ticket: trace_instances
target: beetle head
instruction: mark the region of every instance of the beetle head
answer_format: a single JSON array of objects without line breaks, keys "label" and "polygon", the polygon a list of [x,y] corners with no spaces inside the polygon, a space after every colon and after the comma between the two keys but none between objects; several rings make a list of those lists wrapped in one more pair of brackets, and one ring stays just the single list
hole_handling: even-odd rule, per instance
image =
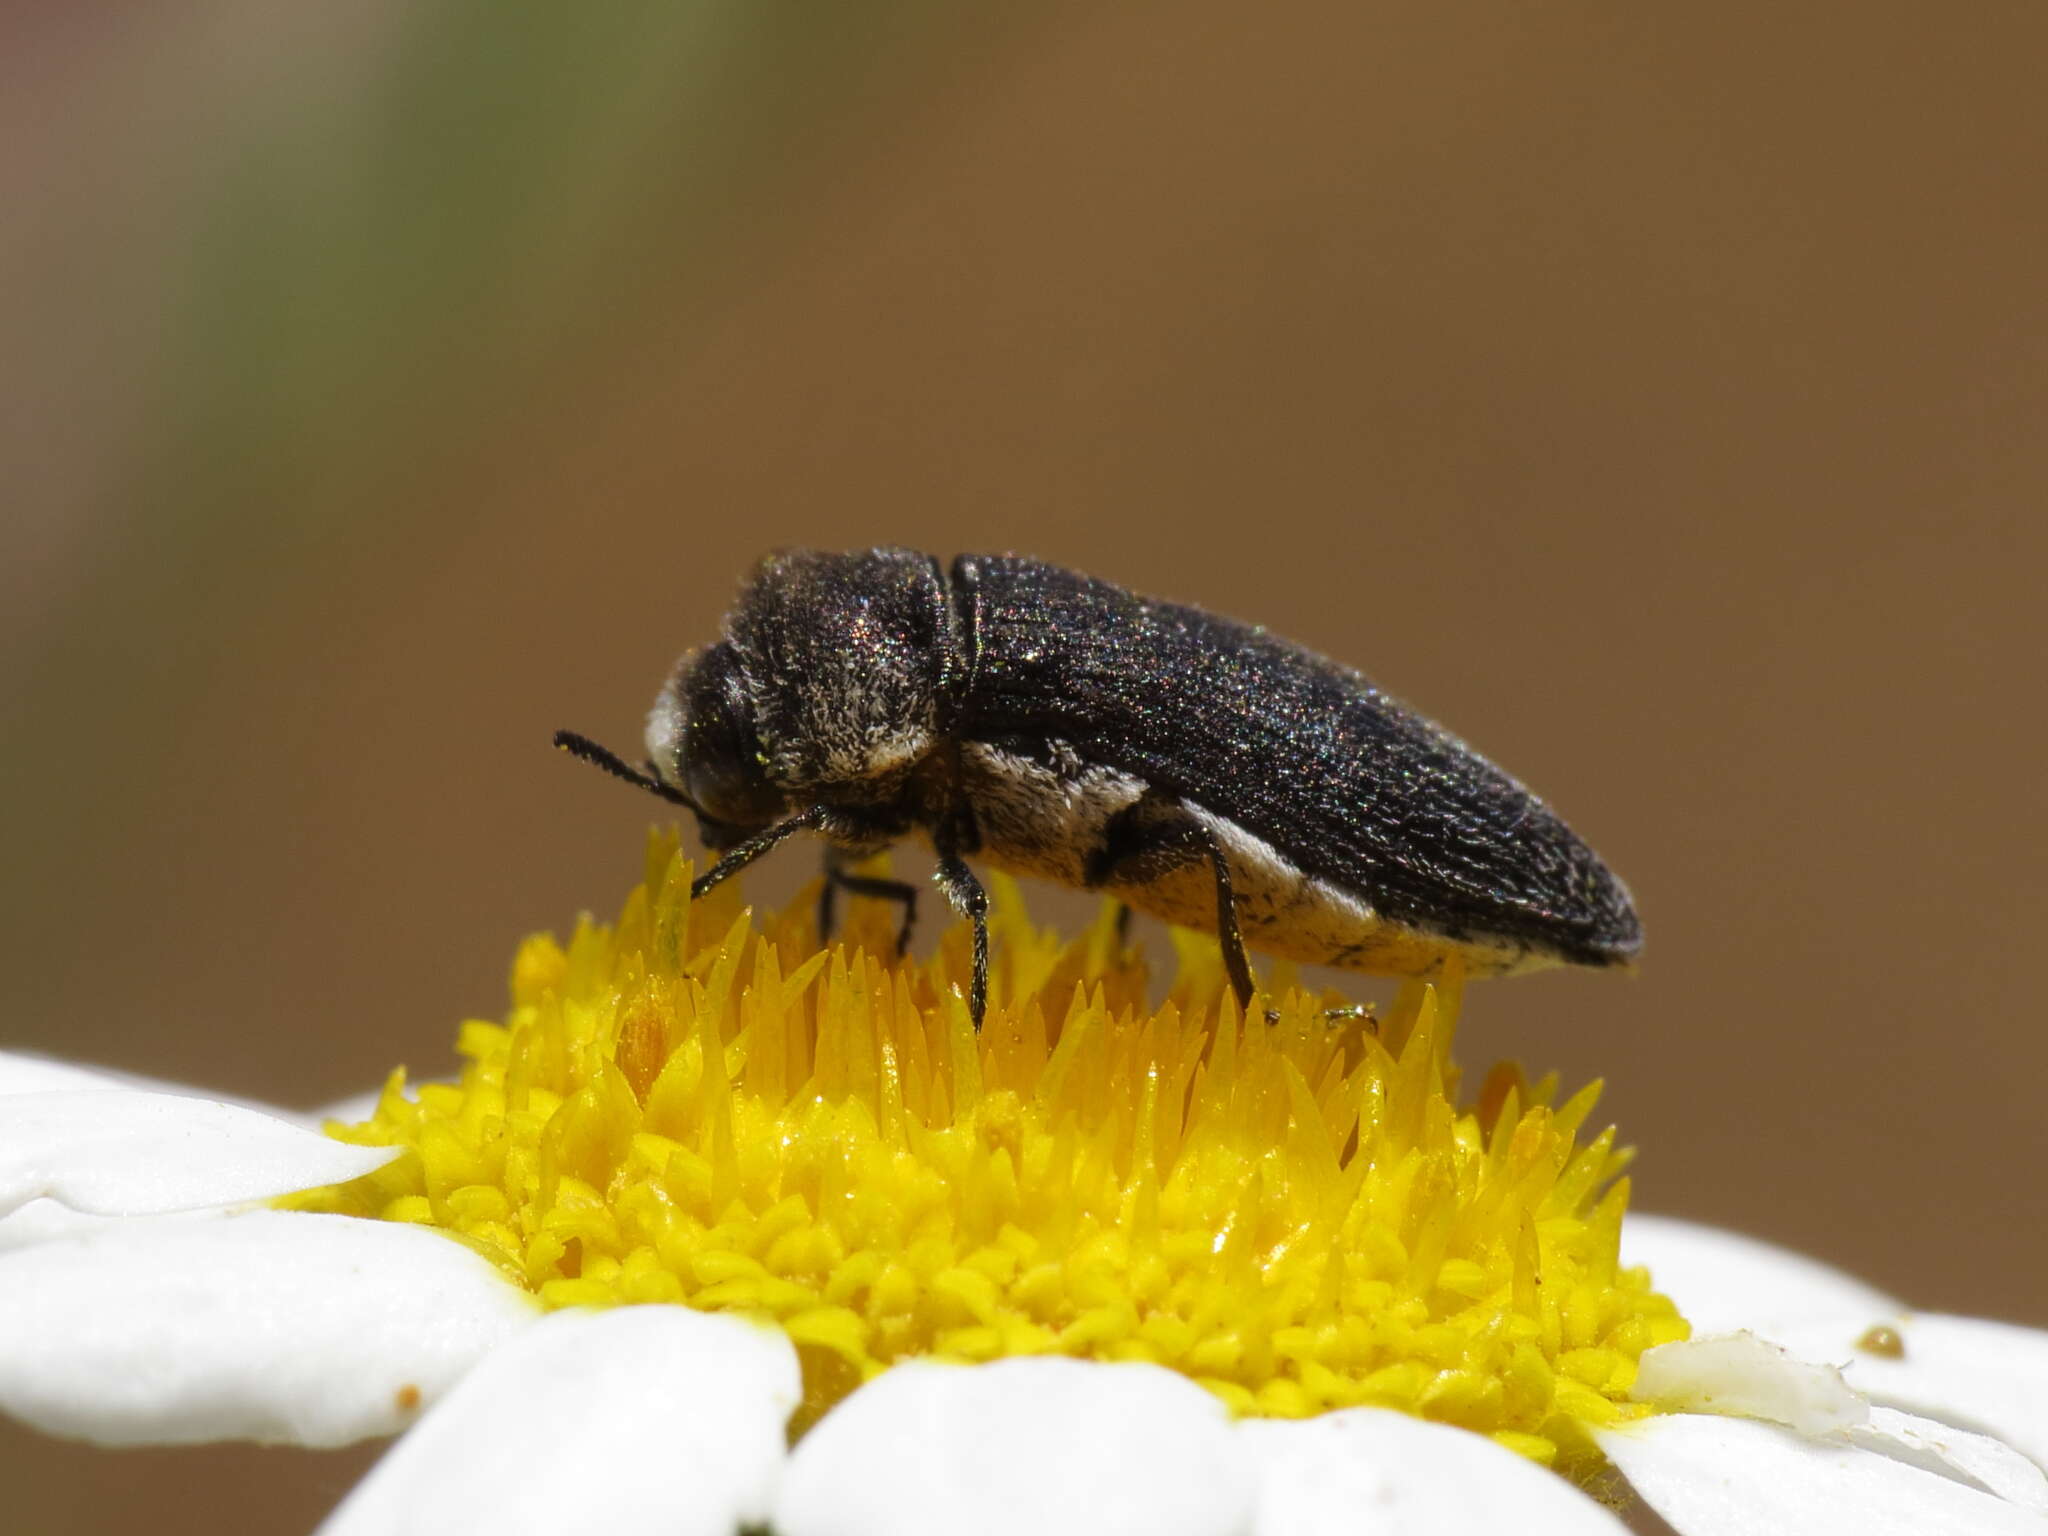
[{"label": "beetle head", "polygon": [[768,757],[762,749],[751,707],[731,644],[723,642],[686,656],[650,711],[645,739],[654,772],[663,783],[681,791],[698,814],[703,842],[712,849],[729,846],[750,832],[782,819],[789,812],[785,795],[768,779]]}]

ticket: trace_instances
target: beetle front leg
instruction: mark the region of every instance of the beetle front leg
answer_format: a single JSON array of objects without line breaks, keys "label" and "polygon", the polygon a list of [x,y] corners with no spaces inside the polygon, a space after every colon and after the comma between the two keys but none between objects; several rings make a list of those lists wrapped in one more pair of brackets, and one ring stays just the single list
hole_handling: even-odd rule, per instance
[{"label": "beetle front leg", "polygon": [[752,834],[727,851],[711,868],[692,882],[691,895],[693,900],[700,899],[711,889],[766,854],[796,832],[818,829],[826,819],[827,813],[823,807],[813,807]]}]

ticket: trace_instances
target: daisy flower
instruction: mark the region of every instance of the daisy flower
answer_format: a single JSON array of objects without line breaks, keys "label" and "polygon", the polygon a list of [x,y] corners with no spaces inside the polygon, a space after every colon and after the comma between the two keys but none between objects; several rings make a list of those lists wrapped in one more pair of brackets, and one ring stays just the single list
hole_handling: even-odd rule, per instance
[{"label": "daisy flower", "polygon": [[520,948],[505,1021],[464,1024],[457,1080],[411,1084],[403,1073],[325,1123],[39,1060],[0,1056],[0,1409],[48,1431],[113,1444],[243,1438],[321,1446],[404,1432],[327,1522],[329,1532],[595,1529],[802,1536],[959,1533],[1613,1532],[1638,1497],[1684,1536],[1761,1532],[2048,1532],[2048,1334],[1918,1313],[1822,1265],[1724,1233],[1628,1213],[1627,1152],[1589,1122],[1599,1096],[1498,1066],[1470,1085],[1452,1061],[1459,979],[1409,985],[1382,1018],[1336,1021],[1283,975],[1277,1022],[1239,1017],[1212,944],[1182,935],[1163,1004],[1108,916],[1070,944],[1035,929],[999,882],[991,1010],[978,1036],[960,998],[966,935],[949,932],[930,961],[895,961],[884,913],[857,907],[843,941],[821,948],[806,902],[757,923],[728,886],[695,903],[675,840],[658,836],[618,922]]}]

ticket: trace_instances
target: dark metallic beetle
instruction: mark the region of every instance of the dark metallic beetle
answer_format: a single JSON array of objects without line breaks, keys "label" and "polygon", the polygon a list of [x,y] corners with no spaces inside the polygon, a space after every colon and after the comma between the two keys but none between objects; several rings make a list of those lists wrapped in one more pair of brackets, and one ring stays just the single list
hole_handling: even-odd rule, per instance
[{"label": "dark metallic beetle", "polygon": [[827,838],[826,923],[835,888],[900,901],[907,944],[917,888],[850,874],[846,864],[916,830],[934,845],[937,885],[974,930],[971,1013],[978,1027],[986,1008],[987,896],[965,859],[1115,895],[1159,918],[1216,932],[1240,1004],[1254,996],[1245,947],[1376,974],[1421,974],[1456,952],[1472,974],[1506,974],[1558,964],[1617,966],[1638,954],[1641,931],[1625,887],[1542,801],[1449,734],[1349,670],[1255,628],[1022,557],[961,555],[951,565],[907,549],[844,554],[794,551],[768,556],[743,588],[720,642],[685,656],[649,716],[645,772],[572,732],[557,733],[557,745],[696,813],[705,846],[724,854],[693,886],[700,895],[800,830]]}]

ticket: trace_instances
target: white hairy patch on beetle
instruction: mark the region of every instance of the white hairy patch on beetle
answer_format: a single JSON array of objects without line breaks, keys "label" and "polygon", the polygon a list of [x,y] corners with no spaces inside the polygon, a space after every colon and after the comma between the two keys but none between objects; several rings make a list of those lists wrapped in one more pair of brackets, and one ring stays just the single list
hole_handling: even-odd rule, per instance
[{"label": "white hairy patch on beetle", "polygon": [[674,776],[685,720],[678,689],[672,680],[660,691],[647,717],[644,739],[647,752],[657,777],[669,782]]},{"label": "white hairy patch on beetle", "polygon": [[789,794],[820,788],[838,790],[887,782],[927,757],[936,743],[936,716],[929,703],[912,713],[913,698],[885,670],[869,666],[856,649],[828,676],[799,681],[779,676],[760,679],[745,675],[756,723],[776,719],[776,701],[798,700],[796,719],[765,742],[770,780]]},{"label": "white hairy patch on beetle", "polygon": [[[1184,809],[1217,837],[1231,868],[1235,914],[1248,947],[1302,961],[1379,974],[1419,974],[1448,953],[1460,954],[1470,975],[1497,975],[1555,964],[1554,959],[1511,939],[1458,941],[1382,917],[1365,898],[1304,871],[1272,845],[1229,819],[1189,802]],[[1110,820],[1145,795],[1148,785],[1136,776],[1083,760],[1066,743],[1053,742],[1053,765],[981,743],[967,742],[960,748],[964,784],[981,835],[983,858],[1000,869],[1074,886],[1083,885],[1090,856],[1101,847]],[[1215,932],[1217,907],[1213,869],[1202,857],[1140,883],[1111,882],[1109,889],[1138,910],[1183,926]]]},{"label": "white hairy patch on beetle", "polygon": [[1145,781],[1113,768],[1085,763],[1064,743],[1052,743],[1058,766],[1054,767],[977,741],[961,744],[961,766],[965,788],[988,861],[1008,871],[1072,886],[1084,886],[1088,858],[1102,843],[1106,824],[1145,793]]},{"label": "white hairy patch on beetle", "polygon": [[877,777],[895,774],[919,763],[934,747],[934,733],[928,725],[920,725],[896,729],[870,727],[861,749],[860,767],[854,770],[856,776]]},{"label": "white hairy patch on beetle", "polygon": [[807,790],[822,789],[843,792],[853,787],[883,785],[924,759],[934,747],[933,731],[923,725],[894,727],[845,719],[818,726],[812,734],[770,748],[768,772],[770,780],[787,793],[800,795]]}]

